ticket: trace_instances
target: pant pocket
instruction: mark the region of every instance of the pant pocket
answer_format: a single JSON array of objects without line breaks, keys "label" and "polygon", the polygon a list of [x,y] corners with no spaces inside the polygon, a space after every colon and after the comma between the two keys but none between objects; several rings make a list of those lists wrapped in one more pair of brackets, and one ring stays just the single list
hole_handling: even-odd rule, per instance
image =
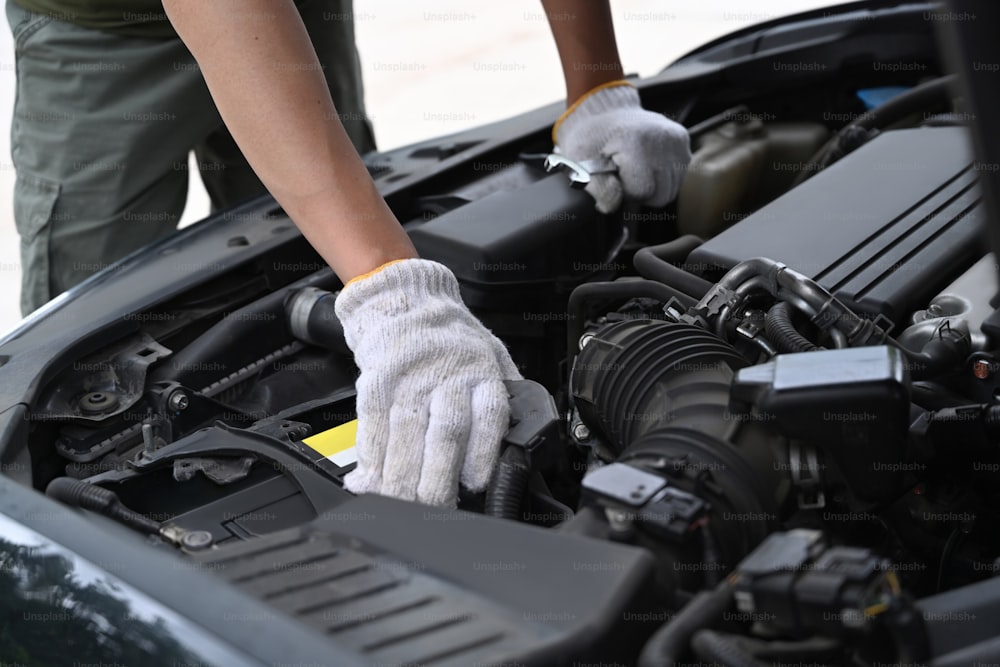
[{"label": "pant pocket", "polygon": [[27,315],[50,299],[49,241],[51,233],[51,222],[60,191],[59,184],[41,178],[25,175],[18,175],[15,182],[14,195],[14,217],[17,230],[21,238],[20,247],[22,270],[21,315]]},{"label": "pant pocket", "polygon": [[31,12],[19,6],[12,0],[7,0],[6,7],[6,12],[15,47],[15,52],[19,52],[23,47],[26,41],[42,27],[54,19],[50,16]]}]

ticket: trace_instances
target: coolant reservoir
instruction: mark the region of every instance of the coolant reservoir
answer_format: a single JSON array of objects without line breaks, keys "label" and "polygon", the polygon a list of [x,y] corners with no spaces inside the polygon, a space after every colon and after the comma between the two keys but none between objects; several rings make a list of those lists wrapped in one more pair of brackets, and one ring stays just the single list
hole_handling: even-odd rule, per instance
[{"label": "coolant reservoir", "polygon": [[693,234],[706,238],[714,236],[787,190],[803,167],[828,138],[828,130],[819,123],[765,123],[756,117],[746,121],[732,121],[708,132],[696,139],[692,159],[678,198],[678,225],[680,234]]}]

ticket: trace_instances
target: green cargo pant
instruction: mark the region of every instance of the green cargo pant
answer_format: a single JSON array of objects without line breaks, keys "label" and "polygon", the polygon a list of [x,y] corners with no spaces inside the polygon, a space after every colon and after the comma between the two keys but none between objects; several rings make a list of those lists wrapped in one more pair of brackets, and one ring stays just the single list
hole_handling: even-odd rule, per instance
[{"label": "green cargo pant", "polygon": [[[21,240],[22,279],[21,310],[26,315],[63,291],[129,253],[175,230],[187,197],[189,152],[193,150],[214,210],[224,208],[265,191],[222,124],[194,58],[179,39],[143,39],[94,30],[30,12],[7,0],[7,16],[14,37],[17,83],[11,134],[12,159],[16,170],[14,217]],[[365,114],[360,70],[354,39],[352,0],[307,0],[298,4],[328,81],[336,107],[359,153],[374,149],[373,135]]]}]

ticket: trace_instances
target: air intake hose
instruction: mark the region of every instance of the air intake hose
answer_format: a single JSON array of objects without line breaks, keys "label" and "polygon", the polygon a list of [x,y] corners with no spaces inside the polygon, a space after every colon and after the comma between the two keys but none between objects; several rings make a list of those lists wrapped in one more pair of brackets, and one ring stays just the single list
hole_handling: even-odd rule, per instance
[{"label": "air intake hose", "polygon": [[626,463],[665,476],[670,483],[711,503],[711,528],[723,562],[735,563],[771,531],[779,518],[779,510],[791,487],[784,459],[786,441],[750,416],[729,412],[729,392],[737,369],[747,366],[747,362],[734,348],[699,327],[654,320],[633,320],[613,324],[598,331],[577,357],[570,384],[574,402],[582,420]]}]

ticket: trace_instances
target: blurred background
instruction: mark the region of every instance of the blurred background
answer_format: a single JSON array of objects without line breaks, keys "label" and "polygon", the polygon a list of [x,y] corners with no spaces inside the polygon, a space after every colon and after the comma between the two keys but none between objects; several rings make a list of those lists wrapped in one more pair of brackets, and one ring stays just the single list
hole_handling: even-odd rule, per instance
[{"label": "blurred background", "polygon": [[[497,120],[561,99],[565,95],[557,56],[539,0],[473,3],[466,0],[433,0],[421,3],[404,0],[355,0],[354,8],[358,45],[365,78],[367,106],[381,150]],[[736,29],[791,13],[840,3],[828,0],[702,0],[693,3],[676,0],[611,0],[618,42],[626,72],[649,76],[693,48]],[[13,221],[12,194],[15,177],[9,151],[9,129],[15,90],[15,65],[9,27],[0,28],[0,302],[0,331],[6,331],[20,319],[18,300],[20,285],[19,239]],[[182,226],[206,217],[210,205],[192,162],[192,180]]]}]

